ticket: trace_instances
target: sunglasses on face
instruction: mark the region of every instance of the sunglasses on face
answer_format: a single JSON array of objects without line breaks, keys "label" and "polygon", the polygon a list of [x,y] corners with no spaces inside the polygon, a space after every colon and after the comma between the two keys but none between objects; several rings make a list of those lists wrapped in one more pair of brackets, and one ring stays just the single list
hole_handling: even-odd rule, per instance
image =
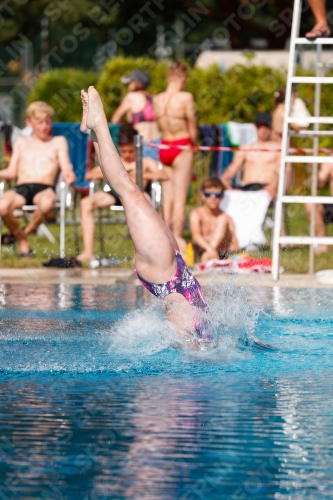
[{"label": "sunglasses on face", "polygon": [[218,199],[222,198],[224,194],[223,192],[212,192],[204,191],[204,196],[207,198],[214,197]]}]

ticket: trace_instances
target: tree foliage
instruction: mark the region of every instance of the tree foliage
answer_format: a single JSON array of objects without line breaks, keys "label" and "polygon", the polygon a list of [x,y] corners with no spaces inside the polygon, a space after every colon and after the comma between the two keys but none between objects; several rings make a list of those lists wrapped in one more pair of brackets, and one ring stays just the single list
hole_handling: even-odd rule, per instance
[{"label": "tree foliage", "polygon": [[[156,41],[157,26],[163,25],[166,31],[166,44],[170,47],[173,56],[177,57],[177,50],[181,44],[185,56],[193,62],[201,50],[219,48],[225,32],[230,40],[230,46],[237,49],[254,48],[257,38],[266,43],[268,49],[284,49],[290,33],[290,21],[293,4],[292,0],[162,0],[137,0],[133,2],[129,0],[54,0],[11,0],[0,3],[0,49],[7,65],[10,55],[6,53],[7,46],[24,36],[33,44],[34,61],[39,61],[47,51],[57,48],[66,65],[78,64],[87,69],[92,68],[94,63],[89,48],[96,52],[105,46],[109,56],[113,49],[108,49],[108,44],[117,42],[114,55],[121,54],[136,56],[146,55],[155,56],[153,48]],[[79,46],[75,51],[61,49],[61,41],[65,36],[78,38]],[[302,33],[313,25],[313,17],[307,4],[302,16]],[[74,33],[77,26],[90,33],[88,38],[79,37]],[[183,23],[183,36],[179,36],[177,20]],[[326,0],[328,13],[333,8],[333,0]],[[54,68],[62,65],[59,59],[52,62]]]},{"label": "tree foliage", "polygon": [[81,70],[67,68],[65,69],[56,69],[42,75],[37,82],[28,99],[28,104],[36,100],[41,100],[46,102],[55,109],[54,121],[59,122],[77,122],[81,120],[82,112],[82,107],[80,95],[81,88],[87,89],[88,85],[95,85],[99,76],[93,72],[85,72]]}]

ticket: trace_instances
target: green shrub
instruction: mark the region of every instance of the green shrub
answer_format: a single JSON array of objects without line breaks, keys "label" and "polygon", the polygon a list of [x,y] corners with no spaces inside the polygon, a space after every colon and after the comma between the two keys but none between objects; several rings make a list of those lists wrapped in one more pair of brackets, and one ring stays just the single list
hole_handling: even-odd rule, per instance
[{"label": "green shrub", "polygon": [[80,122],[82,114],[82,107],[80,95],[81,88],[87,89],[89,85],[95,85],[99,76],[93,72],[86,72],[81,70],[70,68],[64,68],[62,69],[55,69],[42,75],[38,80],[28,99],[28,104],[36,100],[41,100],[46,102],[55,109],[54,121],[59,122]]},{"label": "green shrub", "polygon": [[[242,122],[252,122],[258,109],[270,110],[273,103],[273,94],[276,89],[285,84],[286,72],[282,70],[255,64],[255,58],[246,58],[243,64],[238,64],[224,71],[214,64],[206,69],[190,68],[186,90],[194,94],[198,124],[211,124],[224,123],[232,120]],[[120,82],[120,78],[135,69],[141,68],[150,73],[152,83],[149,90],[153,95],[165,89],[167,69],[170,63],[166,61],[157,61],[147,58],[116,57],[108,62],[98,78],[97,74],[69,68],[53,70],[41,76],[29,97],[29,102],[36,100],[44,100],[53,106],[56,112],[55,121],[80,121],[81,115],[80,89],[95,84],[101,95],[107,116],[109,120],[126,93],[128,87]],[[333,114],[333,86],[323,85],[321,110],[322,114],[329,116]],[[298,89],[300,97],[304,99],[311,113],[313,113],[314,93],[314,86],[310,84],[301,84]],[[330,139],[321,141],[322,144],[331,143]],[[300,69],[297,74],[310,74]]]},{"label": "green shrub", "polygon": [[[221,123],[232,120],[243,122],[252,121],[259,107],[269,110],[272,105],[272,96],[275,90],[285,83],[285,73],[262,65],[257,67],[253,61],[245,61],[243,65],[238,64],[226,71],[221,70],[217,65],[213,65],[204,70],[196,68],[189,69],[189,77],[186,89],[193,93],[195,101],[198,120],[199,124],[206,124]],[[102,72],[97,87],[102,97],[108,117],[112,115],[126,93],[128,87],[120,82],[120,78],[135,69],[141,68],[149,73],[152,81],[149,92],[155,94],[165,89],[167,69],[170,63],[165,61],[159,62],[146,58],[132,58],[118,57],[108,62]]]}]

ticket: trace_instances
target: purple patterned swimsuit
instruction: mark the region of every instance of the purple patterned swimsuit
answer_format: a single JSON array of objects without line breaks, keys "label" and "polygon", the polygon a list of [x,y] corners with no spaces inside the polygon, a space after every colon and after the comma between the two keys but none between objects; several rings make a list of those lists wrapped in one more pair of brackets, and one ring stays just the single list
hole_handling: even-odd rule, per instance
[{"label": "purple patterned swimsuit", "polygon": [[[173,278],[167,282],[162,284],[156,284],[145,281],[137,272],[137,275],[143,285],[155,296],[162,299],[172,293],[178,293],[184,296],[189,303],[191,305],[203,311],[207,311],[208,307],[199,283],[188,268],[185,263],[179,251],[175,248],[175,253],[177,265],[177,268]],[[195,329],[198,335],[202,336],[204,328],[206,330],[206,320],[201,319],[198,325],[195,325]]]}]

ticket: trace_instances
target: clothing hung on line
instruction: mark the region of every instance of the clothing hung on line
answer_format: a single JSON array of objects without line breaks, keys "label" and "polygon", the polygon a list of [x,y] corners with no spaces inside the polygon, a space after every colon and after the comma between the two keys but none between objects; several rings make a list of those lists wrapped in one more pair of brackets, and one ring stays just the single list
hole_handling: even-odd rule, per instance
[{"label": "clothing hung on line", "polygon": [[23,183],[25,184],[18,185],[10,189],[12,190],[24,197],[26,201],[26,205],[33,205],[33,199],[36,194],[50,188],[54,191],[56,191],[55,190],[54,186],[38,183]]},{"label": "clothing hung on line", "polygon": [[152,99],[153,99],[151,95],[145,93],[146,101],[145,105],[143,109],[137,112],[132,112],[132,115],[133,125],[144,122],[152,122],[156,121],[153,106]]},{"label": "clothing hung on line", "polygon": [[143,158],[147,157],[151,157],[154,161],[158,162],[160,161],[159,154],[159,148],[156,148],[150,146],[152,145],[156,145],[156,146],[160,145],[162,139],[158,138],[156,139],[151,140],[153,141],[144,141],[143,144],[143,148],[142,152]]}]

